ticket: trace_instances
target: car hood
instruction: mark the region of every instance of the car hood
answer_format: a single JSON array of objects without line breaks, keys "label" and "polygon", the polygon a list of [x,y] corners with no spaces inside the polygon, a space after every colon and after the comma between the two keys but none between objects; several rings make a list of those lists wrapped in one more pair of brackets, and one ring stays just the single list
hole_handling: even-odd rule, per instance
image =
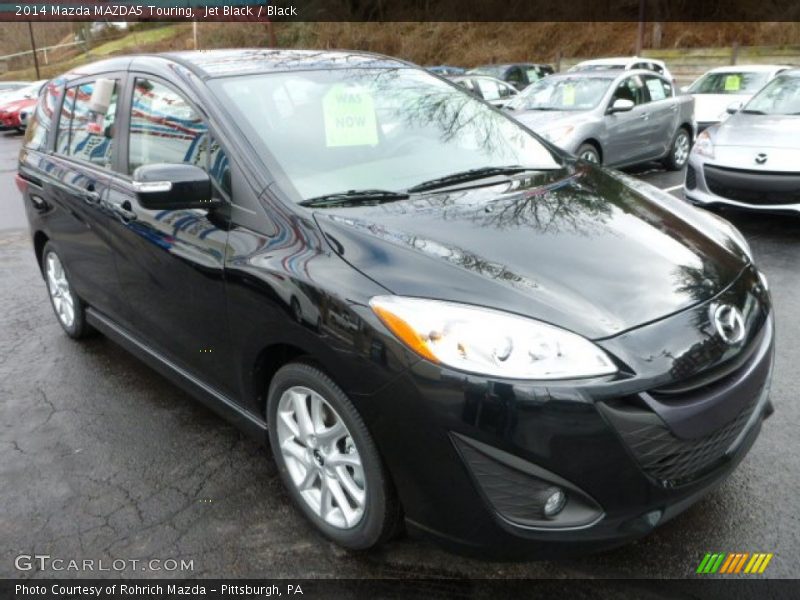
[{"label": "car hood", "polygon": [[728,106],[735,102],[745,102],[753,96],[746,94],[692,94],[695,101],[695,117],[696,121],[701,123],[716,122],[720,121],[722,116],[726,116],[726,110]]},{"label": "car hood", "polygon": [[570,124],[574,125],[586,120],[592,112],[588,111],[552,111],[530,110],[522,111],[510,111],[511,116],[536,132],[545,131],[552,128]]},{"label": "car hood", "polygon": [[782,115],[758,115],[739,112],[727,119],[715,132],[714,141],[715,146],[743,146],[765,148],[782,148],[795,149],[800,148],[800,116]]},{"label": "car hood", "polygon": [[13,101],[5,104],[0,105],[0,112],[15,112],[28,107],[32,106],[36,104],[36,99],[24,99],[22,100]]},{"label": "car hood", "polygon": [[680,311],[714,296],[736,278],[748,261],[736,245],[702,212],[641,182],[629,186],[630,178],[583,165],[517,178],[498,185],[426,195],[380,205],[321,209],[314,216],[332,248],[354,267],[394,294],[449,300],[490,307],[540,319],[594,339],[608,337]]}]

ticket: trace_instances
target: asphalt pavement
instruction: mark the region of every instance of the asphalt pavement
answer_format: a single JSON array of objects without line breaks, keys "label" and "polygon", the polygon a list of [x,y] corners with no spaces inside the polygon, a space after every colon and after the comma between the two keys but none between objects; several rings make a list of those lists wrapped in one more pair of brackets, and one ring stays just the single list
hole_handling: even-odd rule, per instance
[{"label": "asphalt pavement", "polygon": [[[771,552],[776,554],[763,577],[797,577],[800,552],[798,408],[800,316],[800,218],[726,213],[746,235],[772,287],[777,321],[777,356],[772,395],[776,408],[749,455],[725,484],[694,507],[645,538],[611,552],[557,562],[493,563],[455,556],[424,540],[405,538],[367,555],[344,552],[316,534],[290,505],[266,449],[252,441],[101,335],[79,344],[63,335],[51,310],[27,234],[21,199],[13,180],[21,137],[0,133],[0,341],[0,577],[89,577],[93,572],[17,570],[14,563],[19,554],[45,554],[66,559],[129,560],[123,571],[93,573],[98,576],[187,577],[501,577],[544,578],[593,577],[691,578],[705,552]],[[648,165],[628,171],[680,197],[682,176]],[[129,561],[152,559],[193,560],[192,571],[143,570]]]}]

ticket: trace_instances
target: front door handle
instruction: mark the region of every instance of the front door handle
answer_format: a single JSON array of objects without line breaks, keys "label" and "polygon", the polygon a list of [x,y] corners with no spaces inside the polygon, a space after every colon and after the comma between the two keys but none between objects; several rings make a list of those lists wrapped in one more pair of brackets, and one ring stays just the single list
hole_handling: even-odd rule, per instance
[{"label": "front door handle", "polygon": [[118,215],[119,215],[124,222],[129,222],[137,219],[137,214],[133,212],[131,203],[127,200],[119,203],[112,203],[112,210]]},{"label": "front door handle", "polygon": [[643,113],[641,117],[643,121],[644,120],[649,120],[649,113]]}]

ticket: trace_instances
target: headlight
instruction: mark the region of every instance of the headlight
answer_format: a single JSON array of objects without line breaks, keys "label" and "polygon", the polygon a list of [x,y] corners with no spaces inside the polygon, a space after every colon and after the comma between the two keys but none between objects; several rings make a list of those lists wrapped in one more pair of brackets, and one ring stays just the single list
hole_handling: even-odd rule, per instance
[{"label": "headlight", "polygon": [[714,159],[714,147],[708,129],[699,134],[692,149],[693,153],[710,158]]},{"label": "headlight", "polygon": [[565,126],[555,127],[542,132],[542,136],[549,141],[557,145],[564,140],[574,131],[575,127],[572,125],[567,125]]},{"label": "headlight", "polygon": [[371,308],[386,326],[411,349],[421,356],[433,362],[464,371],[502,378],[543,380],[580,378],[613,374],[618,370],[609,357],[601,349],[582,337],[559,328],[534,320],[495,310],[450,302],[393,296],[377,296],[370,300]]}]

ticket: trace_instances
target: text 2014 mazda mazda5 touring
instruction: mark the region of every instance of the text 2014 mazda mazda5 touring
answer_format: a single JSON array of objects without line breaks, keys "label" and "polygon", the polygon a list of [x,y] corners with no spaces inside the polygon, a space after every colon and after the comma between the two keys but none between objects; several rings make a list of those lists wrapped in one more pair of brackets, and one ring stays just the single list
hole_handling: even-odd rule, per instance
[{"label": "text 2014 mazda mazda5 touring", "polygon": [[19,177],[37,256],[57,318],[70,337],[80,338],[93,328],[105,333],[249,432],[270,442],[283,480],[299,510],[324,534],[347,548],[366,549],[387,540],[404,523],[464,552],[552,556],[601,549],[641,536],[682,511],[722,481],[746,454],[771,410],[768,393],[773,359],[773,319],[769,293],[741,235],[725,221],[624,176],[567,156],[494,108],[421,69],[386,57],[356,53],[250,50],[117,58],[81,68],[46,85],[21,152]]}]

